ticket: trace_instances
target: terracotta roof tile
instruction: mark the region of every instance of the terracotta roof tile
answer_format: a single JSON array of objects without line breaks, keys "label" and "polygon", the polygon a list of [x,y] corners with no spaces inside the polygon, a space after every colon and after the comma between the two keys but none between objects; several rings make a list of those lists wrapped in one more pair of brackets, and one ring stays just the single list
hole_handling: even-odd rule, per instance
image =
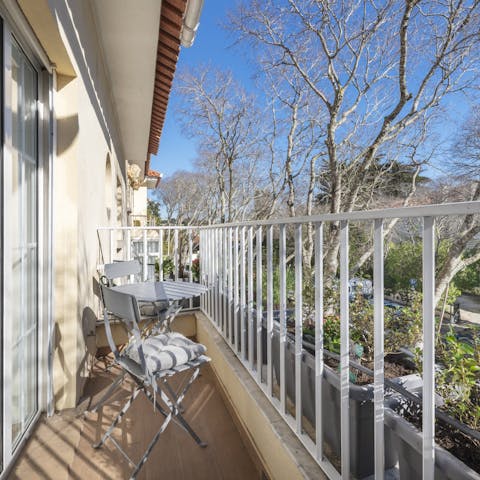
[{"label": "terracotta roof tile", "polygon": [[155,84],[153,97],[148,152],[145,169],[149,176],[152,171],[149,168],[150,155],[157,153],[170,93],[180,49],[180,37],[183,18],[186,8],[187,0],[163,0],[162,5],[157,53]]}]

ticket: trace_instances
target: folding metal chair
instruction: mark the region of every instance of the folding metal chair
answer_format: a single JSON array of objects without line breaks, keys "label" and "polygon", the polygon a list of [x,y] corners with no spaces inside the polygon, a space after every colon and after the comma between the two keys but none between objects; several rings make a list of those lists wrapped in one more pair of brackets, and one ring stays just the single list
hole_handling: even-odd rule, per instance
[{"label": "folding metal chair", "polygon": [[[136,386],[132,394],[99,442],[94,444],[94,448],[100,448],[109,438],[126,459],[134,468],[130,478],[134,479],[146,461],[157,441],[172,420],[187,432],[200,447],[207,447],[182,416],[183,409],[182,402],[188,390],[198,376],[200,366],[211,359],[205,355],[206,348],[202,345],[194,342],[178,333],[165,333],[143,339],[139,328],[140,315],[137,302],[134,296],[116,291],[102,285],[101,290],[103,299],[106,334],[116,362],[122,368],[123,376],[128,375],[135,381]],[[128,410],[139,393],[143,393],[154,406],[154,410],[164,416],[163,423],[149,444],[139,462],[135,463],[112,436],[112,432]],[[127,348],[119,353],[112,336],[108,315],[109,311],[122,319],[131,336],[131,340]],[[168,381],[175,375],[189,370],[193,373],[185,378],[176,391]]]},{"label": "folding metal chair", "polygon": [[[150,328],[152,322],[155,322],[155,330],[157,333],[161,330],[160,326],[164,326],[164,330],[170,331],[170,324],[171,320],[178,312],[166,302],[150,302],[138,301],[141,316],[141,320],[147,323],[143,330]],[[100,277],[101,284],[110,287],[114,286],[116,281],[124,279],[131,276],[135,277],[141,273],[142,269],[139,260],[132,260],[128,261],[120,261],[109,263],[103,265],[103,273]]]}]

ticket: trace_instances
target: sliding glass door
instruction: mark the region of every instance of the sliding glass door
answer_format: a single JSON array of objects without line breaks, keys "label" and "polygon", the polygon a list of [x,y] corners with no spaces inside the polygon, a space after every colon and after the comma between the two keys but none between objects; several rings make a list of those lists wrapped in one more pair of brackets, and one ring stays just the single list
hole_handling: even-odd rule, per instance
[{"label": "sliding glass door", "polygon": [[38,205],[37,182],[38,163],[37,158],[37,137],[38,133],[37,104],[38,79],[36,71],[16,42],[12,39],[11,48],[11,75],[12,139],[11,158],[12,164],[10,216],[10,237],[12,280],[12,301],[11,305],[12,319],[11,357],[12,367],[12,426],[12,446],[14,447],[38,410],[37,386],[38,372],[38,310],[37,306],[38,286],[37,260],[38,256],[37,219]]}]

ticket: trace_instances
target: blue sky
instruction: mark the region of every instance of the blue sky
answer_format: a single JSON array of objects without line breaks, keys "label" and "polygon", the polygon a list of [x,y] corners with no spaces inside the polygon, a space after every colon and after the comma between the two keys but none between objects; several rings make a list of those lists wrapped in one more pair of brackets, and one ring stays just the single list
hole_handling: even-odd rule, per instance
[{"label": "blue sky", "polygon": [[[181,48],[177,69],[177,73],[186,67],[193,68],[205,64],[209,64],[232,70],[236,78],[248,81],[251,75],[251,71],[245,63],[245,59],[235,47],[230,48],[233,43],[233,39],[222,25],[228,23],[227,12],[234,7],[234,3],[221,0],[206,0],[200,19],[200,26],[193,46],[189,48]],[[175,119],[176,95],[173,88],[170,99],[164,126],[157,155],[151,157],[151,168],[169,176],[177,170],[191,170],[196,154],[194,141],[185,137]]]},{"label": "blue sky", "polygon": [[[184,68],[194,69],[205,64],[221,69],[230,69],[235,77],[248,88],[253,86],[254,67],[248,64],[240,48],[233,45],[234,40],[225,27],[228,22],[228,12],[235,8],[235,2],[228,2],[224,0],[206,0],[200,20],[200,26],[194,43],[191,48],[181,48],[177,69],[177,74]],[[178,101],[174,87],[170,99],[164,126],[157,155],[151,157],[151,168],[169,176],[178,170],[193,170],[193,161],[196,157],[196,148],[194,140],[186,137],[182,132],[176,118],[175,112]],[[453,133],[458,127],[466,113],[471,99],[457,96],[444,102],[445,109],[441,123],[436,129],[436,142],[445,141],[447,147]],[[432,167],[428,168],[426,173],[431,177],[445,174],[442,158]]]}]

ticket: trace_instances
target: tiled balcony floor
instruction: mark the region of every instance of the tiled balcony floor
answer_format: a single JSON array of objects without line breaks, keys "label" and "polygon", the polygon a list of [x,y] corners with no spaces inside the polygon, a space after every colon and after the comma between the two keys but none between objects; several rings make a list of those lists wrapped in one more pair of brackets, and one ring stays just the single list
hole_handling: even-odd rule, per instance
[{"label": "tiled balcony floor", "polygon": [[[240,480],[261,479],[261,473],[250,456],[216,386],[213,372],[209,366],[203,367],[201,375],[193,385],[184,402],[186,409],[185,417],[202,439],[208,443],[208,447],[203,449],[197,446],[187,434],[172,422],[161,436],[138,478],[144,480],[206,480],[225,479]],[[107,441],[106,445],[98,450],[92,449],[92,443],[98,440],[131,391],[132,383],[126,381],[116,395],[96,414],[87,414],[86,418],[77,413],[63,413],[50,419],[42,418],[8,478],[15,479],[51,479],[96,480],[129,478],[131,468],[111,442]],[[162,416],[154,412],[151,404],[143,395],[139,395],[127,414],[117,428],[114,436],[135,461],[139,458],[161,423]],[[112,374],[106,374],[98,365],[86,388],[86,394],[93,398],[111,382]]]}]

